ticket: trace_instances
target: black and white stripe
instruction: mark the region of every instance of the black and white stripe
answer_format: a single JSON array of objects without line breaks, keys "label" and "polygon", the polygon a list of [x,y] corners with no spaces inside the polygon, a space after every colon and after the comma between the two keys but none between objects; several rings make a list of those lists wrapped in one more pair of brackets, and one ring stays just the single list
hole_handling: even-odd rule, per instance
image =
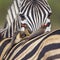
[{"label": "black and white stripe", "polygon": [[[32,39],[25,42],[22,42],[22,41],[13,46],[9,52],[5,57],[5,60],[47,60],[60,59],[60,55],[59,57],[60,53],[60,30],[56,30],[58,31],[55,31],[46,35],[40,35]],[[51,40],[52,40],[52,41],[51,42]]]},{"label": "black and white stripe", "polygon": [[7,20],[4,27],[4,31],[2,35],[4,35],[1,37],[5,38],[8,37],[12,37],[15,31],[16,32],[19,28],[20,30],[20,23],[18,17],[19,11],[19,7],[18,3],[19,1],[18,0],[14,0],[8,10],[8,12],[6,16],[6,20]]},{"label": "black and white stripe", "polygon": [[[41,25],[48,24],[46,23],[50,22],[50,19],[48,18],[51,13],[51,9],[47,1],[48,0],[14,0],[12,4],[8,10],[8,13],[6,18],[7,20],[7,22],[4,28],[6,28],[6,30],[3,34],[4,37],[12,37],[14,33],[15,32],[19,30],[19,29],[23,31],[24,31],[25,27],[21,27],[21,24],[19,23],[26,24],[31,32],[33,32],[39,29],[40,27],[41,29]],[[46,31],[50,31],[51,27],[51,25],[47,27],[46,30]],[[24,19],[23,20],[23,18],[24,18]]]},{"label": "black and white stripe", "polygon": [[[48,17],[50,15],[51,11],[51,10],[48,4],[47,5],[47,1],[43,0],[42,1],[40,0],[14,0],[12,5],[11,6],[8,10],[7,18],[7,22],[5,26],[6,30],[5,30],[3,35],[5,39],[7,37],[12,37],[15,31],[16,32],[17,31],[21,28],[20,21],[23,25],[24,23],[28,25],[29,29],[33,32],[34,32],[40,28],[42,24],[44,24],[42,25],[49,23],[47,22],[51,22],[50,21]],[[16,59],[20,57],[20,56],[21,52],[24,56],[21,55],[22,57],[19,59],[25,59],[25,58],[25,54],[24,54],[26,52],[24,52],[27,47],[28,49],[26,51],[27,52],[26,57],[26,59],[30,58],[32,56],[33,57],[31,59],[35,57],[36,55],[34,55],[35,53],[35,52],[38,54],[38,51],[37,53],[36,51],[40,50],[39,49],[39,48],[41,41],[43,38],[40,39],[40,36],[37,37],[34,38],[36,39],[31,39],[31,40],[22,45],[21,46],[22,43],[21,42],[17,44],[12,48],[11,49],[9,52],[10,53],[6,56],[6,60],[11,59],[15,60],[13,59],[17,58]],[[3,56],[1,57],[4,57],[5,52],[9,50],[11,48],[7,48],[7,50],[3,52]],[[17,56],[16,57],[15,53],[13,53],[13,50],[15,52],[17,48],[18,51],[16,52]],[[11,44],[11,42],[6,43],[9,44]],[[2,48],[2,50],[7,47],[5,46],[6,47]],[[31,51],[30,48],[30,47],[32,47]],[[20,1],[20,3],[18,2],[16,1]],[[7,42],[3,42],[4,44]],[[13,47],[11,45],[8,46]],[[37,54],[37,56],[36,58],[36,60],[38,56]],[[13,54],[12,55],[12,56],[9,55]],[[23,18],[24,16],[24,20]],[[24,28],[23,26],[22,28]],[[5,41],[4,39],[3,41]],[[2,43],[1,46],[2,47]],[[2,53],[1,51],[0,53]],[[33,56],[31,55],[33,55],[35,56]],[[9,42],[9,39],[8,40]]]},{"label": "black and white stripe", "polygon": [[[48,17],[51,13],[51,9],[46,0],[24,0],[21,5],[20,11],[20,15],[21,14],[26,18],[27,22],[26,24],[28,25],[31,31],[35,31],[39,29],[41,26],[42,25],[46,24],[46,22],[47,22],[49,18]],[[49,20],[49,22],[50,22],[50,21]]]}]

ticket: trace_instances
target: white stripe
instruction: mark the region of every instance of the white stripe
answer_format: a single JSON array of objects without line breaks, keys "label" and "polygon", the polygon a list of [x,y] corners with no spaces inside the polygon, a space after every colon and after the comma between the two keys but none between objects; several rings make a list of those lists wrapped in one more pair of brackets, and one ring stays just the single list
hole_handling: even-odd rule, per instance
[{"label": "white stripe", "polygon": [[13,36],[13,20],[10,9],[9,8],[8,12],[11,22],[12,31],[12,35],[10,36]]},{"label": "white stripe", "polygon": [[9,17],[11,21],[12,24],[13,20],[10,9],[9,8],[8,13]]},{"label": "white stripe", "polygon": [[12,11],[12,12],[14,19],[16,18],[15,9],[13,3],[11,7]]},{"label": "white stripe", "polygon": [[18,13],[18,8],[15,0],[14,0],[14,4],[16,12],[17,15]]},{"label": "white stripe", "polygon": [[7,14],[7,18],[6,16],[8,23],[8,27],[9,25],[8,30],[8,37],[10,37],[10,29],[11,23],[9,19],[9,16]]},{"label": "white stripe", "polygon": [[[31,13],[31,8],[30,6],[29,16],[33,24],[32,26],[34,31],[34,24],[35,26],[34,21],[32,18]],[[28,14],[28,13],[27,12],[27,14]]]},{"label": "white stripe", "polygon": [[10,27],[11,23],[9,19],[9,16],[7,14],[6,18],[9,25]]}]

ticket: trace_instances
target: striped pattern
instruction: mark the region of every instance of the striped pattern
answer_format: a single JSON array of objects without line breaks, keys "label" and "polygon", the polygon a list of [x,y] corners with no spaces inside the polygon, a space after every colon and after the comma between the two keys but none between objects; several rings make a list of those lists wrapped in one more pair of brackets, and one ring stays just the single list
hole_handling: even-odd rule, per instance
[{"label": "striped pattern", "polygon": [[6,22],[4,26],[5,31],[2,33],[4,38],[8,37],[6,38],[11,37],[12,37],[14,33],[15,32],[19,30],[20,28],[20,19],[18,15],[19,13],[19,7],[18,3],[19,1],[18,0],[14,0],[8,10],[6,17]]},{"label": "striped pattern", "polygon": [[[3,39],[0,43],[0,55],[2,58],[4,55],[6,51],[7,53],[7,51],[11,45],[11,38],[5,38],[7,39]],[[1,55],[2,55],[3,56],[1,56]]]},{"label": "striped pattern", "polygon": [[[46,35],[42,35],[44,36],[40,35],[32,39],[27,41],[28,42],[22,43],[24,42],[20,42],[13,46],[9,52],[9,54],[7,54],[6,58],[5,56],[5,60],[49,60],[60,59],[60,30],[56,30],[58,31],[55,31]],[[51,40],[52,40],[52,41],[51,42]]]},{"label": "striped pattern", "polygon": [[[2,59],[9,60],[15,60],[16,58],[16,60],[20,59],[25,60],[30,59],[31,60],[36,59],[34,60],[39,59],[37,60],[42,59],[38,57],[40,57],[40,47],[42,46],[40,46],[44,40],[44,39],[47,35],[41,37],[40,35],[39,35],[32,39],[29,39],[26,43],[26,40],[24,40],[18,43],[16,43],[14,42],[16,41],[11,39],[12,36],[15,37],[13,36],[16,31],[24,31],[27,27],[29,31],[34,32],[38,30],[39,29],[41,29],[41,25],[45,25],[49,23],[50,23],[50,21],[49,17],[51,13],[51,11],[50,7],[47,2],[46,0],[14,0],[13,3],[8,10],[8,13],[6,17],[7,21],[5,24],[4,28],[5,28],[4,32],[2,34],[4,38],[7,38],[2,40],[0,46],[1,46],[0,50],[1,48],[0,52],[0,56],[1,54]],[[49,24],[48,28],[47,26],[45,32],[47,31],[51,31],[50,30],[51,25]],[[36,55],[37,53],[37,57]]]},{"label": "striped pattern", "polygon": [[[50,7],[47,1],[48,0],[14,0],[9,9],[8,8],[8,12],[6,18],[7,22],[5,24],[4,29],[7,29],[2,33],[4,34],[2,34],[4,38],[8,37],[12,37],[14,34],[14,32],[19,31],[25,31],[26,27],[30,32],[35,32],[36,30],[41,29],[41,25],[45,25],[49,23],[50,23],[50,21],[49,17],[52,12]],[[51,26],[50,24],[47,28],[46,26],[45,32],[48,31],[50,31],[51,27]]]},{"label": "striped pattern", "polygon": [[[19,14],[24,16],[26,20],[25,24],[27,24],[31,31],[35,31],[39,29],[41,26],[41,25],[48,24],[46,23],[50,22],[49,16],[52,12],[50,6],[49,6],[47,1],[45,0],[21,0],[23,1],[21,5],[20,12]],[[25,20],[24,19],[24,21],[25,21]]]}]

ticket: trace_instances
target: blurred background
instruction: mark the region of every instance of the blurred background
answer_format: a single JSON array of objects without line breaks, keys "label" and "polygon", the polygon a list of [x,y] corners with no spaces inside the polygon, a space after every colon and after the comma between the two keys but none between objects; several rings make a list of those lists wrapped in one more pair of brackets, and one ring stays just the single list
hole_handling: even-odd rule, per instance
[{"label": "blurred background", "polygon": [[[52,26],[52,30],[57,29],[59,29],[60,27],[60,0],[48,0],[49,3],[52,10],[51,21]],[[0,0],[0,27],[1,29],[4,25],[5,20],[6,22],[5,16],[6,18],[7,11],[12,2],[12,0]]]}]

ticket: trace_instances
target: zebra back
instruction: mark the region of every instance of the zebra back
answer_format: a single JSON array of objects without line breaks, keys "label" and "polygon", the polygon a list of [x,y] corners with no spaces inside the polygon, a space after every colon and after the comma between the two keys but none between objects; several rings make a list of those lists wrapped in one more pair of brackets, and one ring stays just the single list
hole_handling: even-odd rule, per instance
[{"label": "zebra back", "polygon": [[[58,30],[53,32],[52,32],[48,34],[41,37],[40,35],[32,39],[27,41],[28,42],[23,43],[21,42],[17,43],[15,46],[14,45],[12,49],[11,47],[11,51],[10,49],[9,54],[8,53],[5,59],[7,60],[10,59],[10,60],[12,59],[15,60],[13,59],[17,60],[21,59],[22,60],[28,60],[26,59],[33,60],[43,60],[56,59],[60,58],[59,55],[60,57],[60,30]],[[54,37],[55,37],[55,38],[54,39]]]}]

